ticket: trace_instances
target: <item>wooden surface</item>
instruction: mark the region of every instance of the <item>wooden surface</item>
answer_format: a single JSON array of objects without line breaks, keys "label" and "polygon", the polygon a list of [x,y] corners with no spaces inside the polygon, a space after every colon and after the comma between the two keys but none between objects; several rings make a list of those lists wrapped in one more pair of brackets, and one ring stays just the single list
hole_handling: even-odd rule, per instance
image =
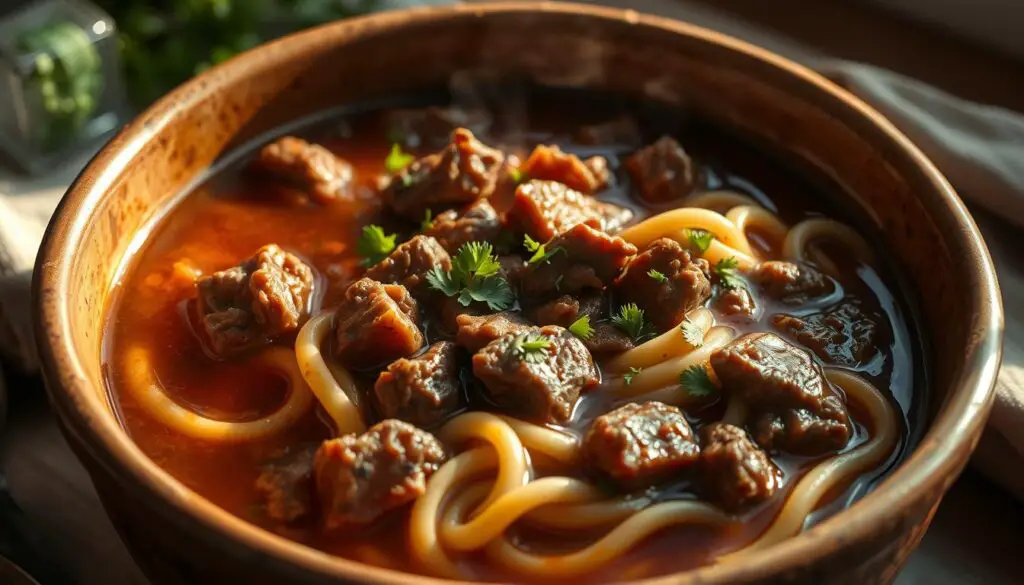
[{"label": "wooden surface", "polygon": [[[36,379],[13,378],[8,426],[0,437],[0,467],[19,510],[11,510],[11,503],[0,501],[0,545],[14,533],[27,537],[33,548],[44,552],[40,558],[18,557],[30,565],[43,585],[146,585],[108,522],[84,472],[60,436]],[[834,55],[866,61],[914,75],[962,96],[1024,110],[1024,68],[1006,57],[949,38],[927,28],[893,19],[881,12],[849,1],[789,0],[703,0],[699,3],[730,11],[753,22],[777,30]],[[898,585],[1007,585],[1024,583],[1024,506],[970,470],[954,485],[936,516],[931,530],[897,581]],[[1019,285],[1024,277],[1024,266],[1010,259],[1017,240],[1014,231],[986,213],[977,216],[1000,263],[1002,282]],[[1009,333],[1016,337],[1022,335],[1019,322],[1012,319]]]}]

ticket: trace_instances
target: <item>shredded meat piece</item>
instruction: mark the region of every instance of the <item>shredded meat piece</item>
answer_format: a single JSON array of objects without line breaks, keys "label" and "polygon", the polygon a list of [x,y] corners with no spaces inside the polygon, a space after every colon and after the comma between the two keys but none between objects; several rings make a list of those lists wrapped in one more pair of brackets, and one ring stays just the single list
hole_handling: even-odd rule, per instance
[{"label": "shredded meat piece", "polygon": [[868,363],[878,352],[881,316],[870,314],[857,300],[846,300],[820,312],[816,312],[802,317],[785,314],[775,315],[772,319],[773,325],[810,349],[827,363],[846,366],[854,366]]},{"label": "shredded meat piece", "polygon": [[626,159],[625,166],[633,181],[641,198],[653,203],[663,203],[681,199],[693,192],[696,181],[696,174],[693,162],[675,139],[665,136]]},{"label": "shredded meat piece", "polygon": [[453,342],[441,341],[433,345],[424,353],[412,358],[402,358],[393,362],[379,376],[374,387],[374,397],[378,413],[384,418],[392,418],[409,422],[422,428],[435,426],[461,407],[458,359],[458,349]]},{"label": "shredded meat piece", "polygon": [[699,430],[702,447],[698,468],[698,486],[703,496],[730,512],[739,512],[769,499],[780,485],[780,474],[770,457],[751,440],[743,429],[724,423],[712,423]]},{"label": "shredded meat piece", "polygon": [[456,339],[459,344],[471,353],[475,353],[493,341],[508,334],[522,332],[530,329],[530,324],[517,313],[506,311],[497,313],[477,316],[469,314],[462,314],[456,318],[458,331]]},{"label": "shredded meat piece", "polygon": [[368,278],[363,278],[348,287],[335,311],[335,339],[334,354],[346,365],[353,368],[365,369],[412,354],[423,345],[424,339],[419,327],[418,305],[404,286],[381,283]]},{"label": "shredded meat piece", "polygon": [[531,299],[539,299],[557,292],[578,293],[585,290],[601,290],[615,278],[627,263],[637,253],[636,247],[622,239],[594,229],[584,224],[579,224],[555,237],[544,246],[550,256],[545,260],[533,263],[526,267],[519,282],[524,296]]},{"label": "shredded meat piece", "polygon": [[632,218],[632,212],[625,208],[593,199],[558,182],[533,180],[522,184],[517,188],[514,200],[506,216],[506,227],[514,231],[527,234],[537,241],[545,242],[562,232],[578,224],[585,224],[593,228],[611,233],[619,229]]},{"label": "shredded meat piece", "polygon": [[256,481],[256,489],[263,499],[267,516],[275,521],[289,523],[308,517],[312,512],[312,477],[313,461],[316,445],[292,449],[264,465]]},{"label": "shredded meat piece", "polygon": [[760,264],[752,272],[750,276],[752,282],[758,284],[763,293],[786,304],[793,305],[801,305],[812,299],[829,295],[835,290],[835,285],[829,278],[809,266],[782,261],[768,261]]},{"label": "shredded meat piece", "polygon": [[320,204],[326,204],[339,200],[350,200],[353,196],[354,173],[352,165],[338,157],[322,146],[291,136],[285,136],[263,147],[251,165],[253,171],[272,177],[302,190],[310,199]]},{"label": "shredded meat piece", "polygon": [[528,309],[526,313],[531,321],[538,325],[556,325],[567,328],[584,315],[589,317],[593,331],[591,336],[583,340],[584,345],[594,356],[605,356],[619,353],[632,349],[635,345],[632,339],[617,327],[606,321],[608,310],[605,296],[599,293],[592,293],[581,296],[563,295],[551,301]]},{"label": "shredded meat piece", "polygon": [[436,238],[440,245],[451,254],[455,254],[461,246],[469,242],[478,241],[495,243],[502,231],[501,221],[497,213],[488,200],[480,199],[459,211],[453,210],[445,211],[434,219],[431,226],[424,234]]},{"label": "shredded meat piece", "polygon": [[[667,238],[661,238],[653,242],[641,253],[633,258],[627,265],[624,273],[619,276],[615,283],[615,290],[621,299],[632,302],[645,311],[645,317],[660,331],[665,331],[679,324],[688,312],[702,305],[710,296],[709,266],[706,260],[699,258],[695,259],[675,241]],[[663,279],[651,276],[652,269],[661,274]]]},{"label": "shredded meat piece", "polygon": [[607,160],[602,157],[593,157],[589,160],[589,165],[573,154],[563,152],[557,145],[538,145],[520,168],[531,179],[556,181],[584,194],[592,194],[607,186],[609,179]]},{"label": "shredded meat piece", "polygon": [[451,269],[451,257],[438,241],[431,236],[418,235],[396,247],[387,257],[366,271],[365,277],[384,283],[393,283],[402,285],[421,300],[427,291],[426,274],[435,266],[447,271]]}]

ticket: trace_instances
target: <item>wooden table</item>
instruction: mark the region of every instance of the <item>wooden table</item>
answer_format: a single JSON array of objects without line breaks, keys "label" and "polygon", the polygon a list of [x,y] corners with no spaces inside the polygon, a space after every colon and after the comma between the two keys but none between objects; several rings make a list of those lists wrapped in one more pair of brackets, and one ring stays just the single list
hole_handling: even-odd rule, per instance
[{"label": "wooden table", "polygon": [[[23,512],[23,524],[44,554],[43,569],[61,573],[47,580],[41,576],[42,585],[74,583],[81,585],[146,585],[107,520],[86,475],[61,438],[36,379],[13,378],[8,381],[12,396],[8,427],[0,437],[0,469],[8,478],[11,493]],[[713,5],[842,57],[860,59],[913,75],[973,99],[1024,110],[1024,69],[1018,63],[976,47],[957,42],[928,29],[895,20],[877,11],[847,2],[807,0],[705,0],[696,4]],[[898,585],[1007,585],[1024,583],[1024,506],[970,470],[953,486],[923,542],[897,581]],[[1014,232],[986,213],[977,216],[995,252],[1011,249]],[[1024,273],[1020,264],[1002,264],[1003,279],[1019,283]],[[643,10],[665,0],[636,0]],[[12,527],[0,525],[0,537]],[[622,4],[622,0],[605,0],[605,4]],[[1024,332],[1014,328],[1009,334],[1019,336]]]}]

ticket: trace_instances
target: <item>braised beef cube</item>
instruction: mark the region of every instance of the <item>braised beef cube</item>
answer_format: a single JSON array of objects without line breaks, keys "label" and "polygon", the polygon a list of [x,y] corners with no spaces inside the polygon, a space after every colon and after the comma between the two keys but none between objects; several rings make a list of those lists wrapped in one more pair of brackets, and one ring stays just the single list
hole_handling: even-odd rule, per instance
[{"label": "braised beef cube", "polygon": [[310,143],[299,138],[288,136],[279,139],[263,147],[251,165],[253,171],[273,178],[301,190],[312,200],[322,205],[338,200],[352,199],[353,195],[354,175],[352,165],[338,157],[322,146]]},{"label": "braised beef cube", "polygon": [[487,113],[479,110],[468,110],[452,107],[445,108],[433,107],[393,110],[387,114],[386,119],[389,140],[411,148],[443,148],[447,143],[453,131],[459,128],[467,128],[475,134],[486,133],[491,123],[491,118]]},{"label": "braised beef cube", "polygon": [[557,326],[547,326],[542,328],[507,334],[490,343],[473,356],[473,372],[484,385],[488,399],[496,406],[535,421],[563,423],[569,420],[580,393],[599,383],[598,371],[590,354],[582,342],[565,329]]},{"label": "braised beef cube", "polygon": [[[616,294],[625,302],[633,302],[644,311],[647,319],[660,331],[665,331],[679,324],[688,312],[702,305],[710,296],[709,266],[706,260],[699,258],[695,259],[675,241],[667,238],[661,238],[651,243],[644,251],[633,258],[627,265],[625,271],[615,282]],[[656,271],[662,276],[652,276],[652,271]]]},{"label": "braised beef cube", "polygon": [[526,264],[522,257],[514,254],[507,254],[497,257],[501,266],[500,271],[501,276],[506,280],[513,289],[517,288],[525,272]]},{"label": "braised beef cube", "polygon": [[752,320],[755,316],[757,312],[757,306],[753,296],[747,288],[743,287],[722,290],[713,301],[713,306],[722,316],[743,320]]},{"label": "braised beef cube", "polygon": [[820,368],[813,361],[809,353],[792,345],[773,333],[758,333],[745,336],[712,353],[710,360],[716,375],[729,395],[738,397],[749,406],[756,421],[755,439],[766,449],[779,449],[805,455],[814,455],[839,450],[849,442],[852,431],[849,415],[843,402],[826,380]]},{"label": "braised beef cube", "polygon": [[768,261],[762,263],[755,268],[750,275],[751,281],[757,284],[765,294],[786,304],[797,305],[805,303],[809,300],[831,294],[835,289],[834,283],[827,277],[809,266],[782,261]]},{"label": "braised beef cube", "polygon": [[198,308],[203,328],[211,350],[219,356],[229,356],[280,337],[295,333],[309,316],[313,284],[313,271],[298,258],[272,243],[259,249],[255,255],[240,265],[200,278],[196,281],[198,296]]},{"label": "braised beef cube", "polygon": [[280,522],[290,523],[308,517],[312,512],[312,504],[313,484],[312,480],[313,460],[317,445],[291,449],[280,457],[264,465],[256,481],[255,487],[264,502],[266,515],[271,519]]},{"label": "braised beef cube", "polygon": [[532,180],[518,186],[511,208],[506,215],[506,226],[519,233],[529,234],[536,241],[545,242],[562,232],[578,224],[585,224],[596,229],[608,232],[616,231],[632,218],[632,211],[609,203],[601,202],[569,188],[559,182]]},{"label": "braised beef cube", "polygon": [[798,342],[811,350],[826,362],[837,365],[852,366],[864,364],[877,354],[880,316],[871,314],[855,301],[845,301],[824,310],[802,317],[785,314],[773,316],[772,323],[777,329],[787,333]]},{"label": "braised beef cube", "polygon": [[590,167],[582,161],[575,155],[563,152],[557,145],[537,145],[520,169],[525,175],[531,179],[554,181],[561,183],[576,191],[586,194],[592,194],[608,185],[607,161],[597,156],[604,162],[592,161]]},{"label": "braised beef cube", "polygon": [[427,291],[426,273],[436,266],[446,271],[451,269],[451,257],[436,239],[430,236],[418,235],[399,245],[384,259],[366,271],[365,277],[384,283],[401,284],[412,293],[418,296]]},{"label": "braised beef cube", "polygon": [[693,192],[697,176],[693,161],[675,139],[666,136],[637,152],[625,160],[625,166],[641,198],[652,203],[663,203],[681,199]]},{"label": "braised beef cube", "polygon": [[329,530],[370,524],[386,512],[408,504],[424,493],[428,480],[448,458],[443,445],[431,434],[403,421],[389,419],[376,424],[361,435],[352,434],[325,441],[316,452],[314,463],[315,491],[319,502],[325,528]]},{"label": "braised beef cube", "polygon": [[623,490],[642,489],[677,479],[698,460],[700,450],[693,433],[683,413],[676,407],[653,401],[641,404],[628,404],[599,417],[593,422],[583,441],[584,458],[589,468],[597,474],[611,479]]},{"label": "braised beef cube", "polygon": [[602,156],[594,155],[583,160],[584,165],[599,183],[595,191],[599,191],[608,187],[614,183],[614,176],[612,173],[608,159]]},{"label": "braised beef cube", "polygon": [[780,474],[770,457],[751,440],[743,429],[724,423],[712,423],[700,429],[698,434],[701,440],[701,451],[698,467],[698,488],[703,497],[715,503],[727,512],[740,512],[768,500],[780,485]]},{"label": "braised beef cube", "polygon": [[494,243],[502,231],[501,220],[488,200],[481,199],[458,211],[450,210],[443,212],[434,219],[430,228],[423,233],[437,239],[441,246],[451,254],[456,253],[461,246],[469,242],[478,241]]},{"label": "braised beef cube", "polygon": [[628,115],[624,115],[605,122],[581,127],[577,132],[575,138],[578,143],[591,146],[611,146],[640,147],[642,139],[640,131],[634,119]]},{"label": "braised beef cube", "polygon": [[579,224],[553,238],[544,247],[548,255],[547,259],[529,264],[523,272],[520,284],[523,295],[527,298],[541,298],[556,292],[578,293],[585,290],[601,290],[615,278],[627,263],[637,252],[636,247],[622,239],[594,229],[584,224]]},{"label": "braised beef cube", "polygon": [[481,315],[463,314],[456,319],[458,329],[456,339],[457,343],[471,353],[475,353],[498,338],[511,334],[525,332],[531,328],[530,324],[517,313],[505,311],[497,313]]},{"label": "braised beef cube", "polygon": [[403,420],[424,428],[433,426],[443,421],[461,406],[461,397],[459,377],[458,348],[453,342],[441,341],[433,345],[424,353],[413,358],[402,358],[395,361],[378,376],[374,389],[374,394],[377,411],[382,418]]},{"label": "braised beef cube", "polygon": [[452,133],[450,144],[440,152],[418,159],[394,175],[382,193],[382,198],[396,214],[417,221],[424,219],[427,210],[431,210],[436,216],[442,210],[456,206],[461,206],[492,195],[504,157],[502,153],[479,142],[468,129],[460,128]]},{"label": "braised beef cube", "polygon": [[363,278],[348,286],[335,312],[335,355],[346,365],[354,368],[365,369],[413,354],[423,345],[424,339],[419,327],[418,305],[406,288],[400,285],[386,284],[367,278]]},{"label": "braised beef cube", "polygon": [[591,336],[583,340],[584,344],[593,355],[611,355],[632,349],[635,345],[631,338],[617,327],[607,322],[599,322],[608,314],[605,296],[598,293],[591,293],[580,296],[564,295],[541,305],[530,308],[527,312],[529,319],[538,325],[556,325],[568,328],[578,319],[584,316],[589,317],[592,330]]}]

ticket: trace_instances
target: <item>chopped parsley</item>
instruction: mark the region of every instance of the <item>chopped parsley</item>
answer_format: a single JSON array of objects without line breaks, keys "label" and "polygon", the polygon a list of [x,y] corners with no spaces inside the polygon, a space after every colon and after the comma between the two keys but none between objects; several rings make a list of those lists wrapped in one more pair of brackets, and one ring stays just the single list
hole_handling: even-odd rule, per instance
[{"label": "chopped parsley", "polygon": [[706,367],[703,365],[695,365],[682,371],[679,376],[679,383],[689,396],[695,398],[700,398],[714,395],[718,391],[717,387],[711,379]]},{"label": "chopped parsley", "polygon": [[588,340],[593,335],[594,330],[590,323],[590,318],[588,315],[584,315],[571,324],[568,329],[573,335],[583,340]]},{"label": "chopped parsley", "polygon": [[704,332],[700,327],[686,319],[680,324],[680,331],[685,341],[694,348],[700,348],[703,344]]},{"label": "chopped parsley", "polygon": [[556,247],[549,251],[547,250],[545,245],[533,240],[528,234],[524,236],[524,246],[528,252],[533,252],[533,256],[528,260],[528,264],[532,265],[547,262],[555,255],[560,252],[564,252],[564,248]]},{"label": "chopped parsley", "polygon": [[646,274],[656,281],[660,283],[665,283],[669,280],[663,273],[654,269],[652,269]]},{"label": "chopped parsley", "polygon": [[513,342],[512,351],[519,357],[527,362],[536,363],[543,361],[546,356],[546,350],[552,346],[552,341],[544,335],[531,333],[516,338]]},{"label": "chopped parsley", "polygon": [[385,160],[385,164],[386,170],[390,173],[397,173],[409,165],[415,158],[412,154],[405,153],[399,144],[393,143],[390,151]]},{"label": "chopped parsley", "polygon": [[713,270],[719,278],[721,286],[727,289],[743,288],[743,282],[737,271],[738,261],[735,257],[730,257],[720,259],[715,265]]},{"label": "chopped parsley", "polygon": [[528,179],[527,175],[518,167],[510,167],[508,170],[509,177],[517,184],[521,183]]},{"label": "chopped parsley", "polygon": [[623,377],[624,382],[627,386],[630,385],[635,377],[642,372],[642,368],[630,367],[627,373],[624,374]]},{"label": "chopped parsley", "polygon": [[362,233],[357,242],[357,251],[363,258],[362,264],[365,266],[371,266],[381,261],[396,248],[396,234],[386,235],[384,231],[380,226],[374,225],[363,226]]},{"label": "chopped parsley", "polygon": [[450,297],[457,297],[461,305],[468,306],[475,301],[485,302],[491,310],[499,311],[511,307],[514,297],[507,281],[499,273],[501,266],[494,254],[491,244],[486,242],[469,242],[459,249],[453,261],[451,270],[446,272],[440,267],[435,266],[427,274],[426,279],[431,287]]},{"label": "chopped parsley", "polygon": [[432,212],[429,208],[425,211],[425,215],[420,224],[420,229],[421,233],[430,230],[433,226],[434,220],[433,222]]},{"label": "chopped parsley", "polygon": [[644,310],[639,308],[635,303],[630,303],[620,307],[618,312],[611,319],[612,323],[636,341],[650,333],[650,325],[645,321],[644,314]]},{"label": "chopped parsley", "polygon": [[692,248],[702,253],[706,252],[715,238],[714,234],[705,230],[697,229],[686,229],[685,234]]}]

